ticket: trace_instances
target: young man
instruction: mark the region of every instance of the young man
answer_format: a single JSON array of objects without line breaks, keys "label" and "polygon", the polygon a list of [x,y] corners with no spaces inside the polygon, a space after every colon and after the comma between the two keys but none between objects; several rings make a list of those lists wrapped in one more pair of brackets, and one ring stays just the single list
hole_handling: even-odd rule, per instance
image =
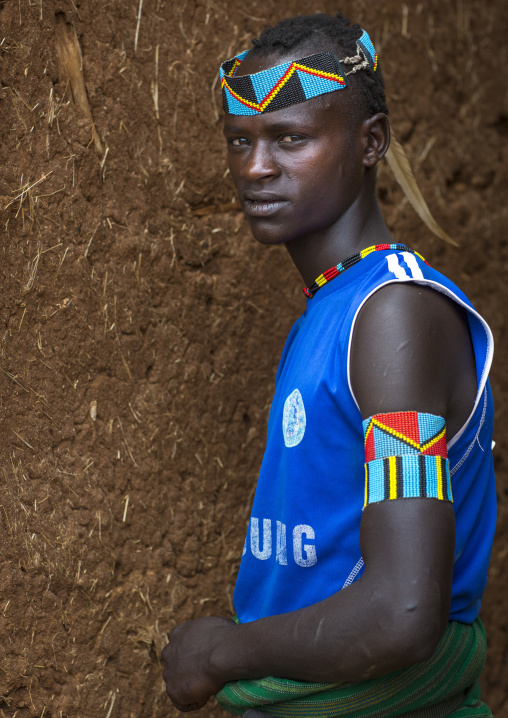
[{"label": "young man", "polygon": [[493,352],[490,329],[459,290],[408,247],[395,244],[382,218],[375,194],[376,166],[388,149],[390,136],[382,77],[369,35],[340,16],[294,17],[264,31],[251,50],[223,64],[222,75],[229,168],[254,236],[262,245],[284,244],[306,283],[307,309],[291,330],[280,362],[268,428],[267,443],[234,597],[239,624],[225,618],[202,618],[176,627],[164,652],[166,689],[175,706],[184,711],[197,709],[219,690],[219,701],[232,712],[253,716],[491,716],[479,696],[478,682],[486,646],[478,616],[495,525],[495,495],[491,451],[493,408],[487,376]]}]

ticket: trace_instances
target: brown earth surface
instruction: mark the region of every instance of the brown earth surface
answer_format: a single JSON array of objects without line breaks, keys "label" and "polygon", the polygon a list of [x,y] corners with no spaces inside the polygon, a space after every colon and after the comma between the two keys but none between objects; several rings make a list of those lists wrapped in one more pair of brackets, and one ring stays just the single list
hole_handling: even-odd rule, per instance
[{"label": "brown earth surface", "polygon": [[[0,718],[159,718],[176,715],[164,693],[158,656],[173,625],[195,616],[228,613],[262,450],[275,370],[286,333],[304,305],[300,279],[283,250],[257,247],[238,208],[227,172],[220,129],[221,102],[217,86],[218,64],[243,48],[267,24],[293,13],[339,10],[365,24],[379,51],[386,76],[393,128],[404,144],[435,217],[461,245],[457,250],[432,237],[408,205],[386,165],[379,172],[379,195],[385,217],[397,241],[408,243],[463,288],[490,323],[498,345],[492,380],[497,409],[496,460],[499,502],[499,523],[482,614],[490,642],[483,692],[497,718],[508,717],[507,612],[505,608],[508,503],[507,446],[503,430],[508,404],[506,309],[508,148],[507,49],[508,5],[502,0],[411,3],[346,0],[342,3],[260,0],[236,6],[223,0],[110,0],[0,0],[0,537]],[[81,47],[85,85],[70,87],[56,47],[60,31]],[[195,715],[226,716],[212,703]]]}]

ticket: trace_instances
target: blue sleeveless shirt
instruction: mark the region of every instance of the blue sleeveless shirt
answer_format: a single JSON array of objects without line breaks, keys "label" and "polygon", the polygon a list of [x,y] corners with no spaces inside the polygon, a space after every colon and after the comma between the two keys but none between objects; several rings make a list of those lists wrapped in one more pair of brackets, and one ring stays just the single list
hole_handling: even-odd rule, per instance
[{"label": "blue sleeveless shirt", "polygon": [[266,449],[260,473],[234,595],[234,606],[241,623],[310,606],[346,587],[362,575],[363,565],[359,540],[364,494],[364,441],[361,415],[350,386],[349,357],[353,328],[361,307],[374,292],[392,282],[414,282],[439,290],[466,309],[476,362],[477,392],[474,408],[466,424],[447,442],[456,520],[456,542],[450,620],[470,623],[477,617],[486,581],[496,519],[496,499],[492,455],[493,402],[488,379],[493,350],[492,334],[486,324],[462,292],[450,281],[409,252],[388,250],[373,252],[318,291],[288,335],[276,377],[276,389],[269,417]]}]

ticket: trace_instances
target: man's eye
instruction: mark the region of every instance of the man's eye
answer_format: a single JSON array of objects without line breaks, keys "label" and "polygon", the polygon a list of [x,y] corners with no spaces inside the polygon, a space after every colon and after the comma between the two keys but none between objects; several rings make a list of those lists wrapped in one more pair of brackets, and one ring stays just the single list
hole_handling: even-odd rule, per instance
[{"label": "man's eye", "polygon": [[301,135],[297,134],[288,134],[283,136],[282,136],[280,141],[284,143],[293,143],[299,141],[303,139]]},{"label": "man's eye", "polygon": [[246,138],[233,138],[229,140],[229,143],[234,146],[241,146],[247,144],[247,142]]}]

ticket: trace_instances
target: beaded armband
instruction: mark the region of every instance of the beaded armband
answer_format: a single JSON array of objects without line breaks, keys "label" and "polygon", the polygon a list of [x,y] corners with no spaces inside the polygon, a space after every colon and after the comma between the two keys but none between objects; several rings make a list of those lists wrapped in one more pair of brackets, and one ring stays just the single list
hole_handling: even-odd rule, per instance
[{"label": "beaded armband", "polygon": [[387,500],[418,497],[431,498],[453,502],[447,454],[445,419],[431,414],[409,411],[374,415],[363,422],[365,441],[365,505]]}]

